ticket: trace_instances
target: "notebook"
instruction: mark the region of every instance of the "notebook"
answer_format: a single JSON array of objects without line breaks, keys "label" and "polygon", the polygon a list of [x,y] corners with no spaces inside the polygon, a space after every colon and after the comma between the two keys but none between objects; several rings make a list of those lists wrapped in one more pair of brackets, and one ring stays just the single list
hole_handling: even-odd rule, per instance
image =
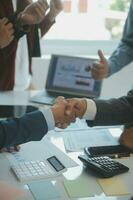
[{"label": "notebook", "polygon": [[39,103],[50,104],[52,104],[53,100],[58,96],[62,96],[70,98],[75,97],[84,97],[95,98],[99,97],[101,90],[102,83],[101,81],[97,81],[92,78],[91,70],[92,64],[92,63],[97,60],[91,58],[79,57],[72,56],[58,55],[52,55],[51,57],[48,74],[46,82],[46,87],[43,92],[41,92],[35,96],[31,98],[31,101]]}]

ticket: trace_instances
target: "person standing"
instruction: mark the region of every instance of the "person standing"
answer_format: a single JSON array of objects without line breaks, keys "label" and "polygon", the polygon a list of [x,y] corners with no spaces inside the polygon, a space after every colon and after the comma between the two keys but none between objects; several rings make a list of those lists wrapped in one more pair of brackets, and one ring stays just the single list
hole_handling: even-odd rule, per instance
[{"label": "person standing", "polygon": [[34,43],[35,41],[35,32],[37,26],[41,29],[41,36],[45,35],[53,24],[55,23],[55,19],[56,17],[62,9],[62,5],[60,0],[51,0],[50,5],[50,10],[46,16],[46,12],[48,9],[48,5],[46,0],[39,0],[34,3],[30,0],[6,0],[8,1],[0,0],[0,18],[7,17],[11,23],[13,23],[15,31],[13,41],[5,48],[0,49],[0,91],[11,90],[23,90],[27,89],[30,85],[32,73],[32,59],[33,51],[36,46]]}]

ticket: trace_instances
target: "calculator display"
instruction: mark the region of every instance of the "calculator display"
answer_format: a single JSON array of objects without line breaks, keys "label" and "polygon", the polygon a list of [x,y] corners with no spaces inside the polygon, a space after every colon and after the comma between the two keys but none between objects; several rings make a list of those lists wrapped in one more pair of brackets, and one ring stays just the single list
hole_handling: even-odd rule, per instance
[{"label": "calculator display", "polygon": [[66,168],[65,167],[55,156],[53,156],[47,159],[49,163],[53,166],[56,171],[58,172]]}]

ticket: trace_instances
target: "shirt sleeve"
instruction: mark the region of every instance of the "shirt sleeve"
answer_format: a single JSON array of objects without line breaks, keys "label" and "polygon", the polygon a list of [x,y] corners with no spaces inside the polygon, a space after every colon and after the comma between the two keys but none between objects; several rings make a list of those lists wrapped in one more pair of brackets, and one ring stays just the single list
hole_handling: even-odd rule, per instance
[{"label": "shirt sleeve", "polygon": [[130,8],[128,14],[128,16],[126,20],[123,32],[123,35],[121,40],[120,43],[116,49],[112,54],[108,61],[109,71],[109,76],[119,71],[120,70],[132,61],[133,61],[133,0],[131,2]]},{"label": "shirt sleeve", "polygon": [[94,120],[96,115],[97,111],[96,105],[94,101],[90,99],[86,99],[87,103],[87,108],[85,113],[83,117],[84,119],[89,120]]},{"label": "shirt sleeve", "polygon": [[55,126],[55,123],[54,118],[52,112],[50,108],[44,108],[46,109],[42,109],[40,110],[44,116],[45,119],[47,123],[48,129],[48,131],[53,130]]}]

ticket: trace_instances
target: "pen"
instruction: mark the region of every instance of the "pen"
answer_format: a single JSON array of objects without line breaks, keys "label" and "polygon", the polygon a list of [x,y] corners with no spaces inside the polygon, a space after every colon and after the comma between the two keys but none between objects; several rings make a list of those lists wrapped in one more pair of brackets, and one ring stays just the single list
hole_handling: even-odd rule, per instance
[{"label": "pen", "polygon": [[112,158],[118,158],[125,157],[129,157],[130,155],[130,153],[129,152],[125,153],[122,153],[118,154],[106,155]]}]

